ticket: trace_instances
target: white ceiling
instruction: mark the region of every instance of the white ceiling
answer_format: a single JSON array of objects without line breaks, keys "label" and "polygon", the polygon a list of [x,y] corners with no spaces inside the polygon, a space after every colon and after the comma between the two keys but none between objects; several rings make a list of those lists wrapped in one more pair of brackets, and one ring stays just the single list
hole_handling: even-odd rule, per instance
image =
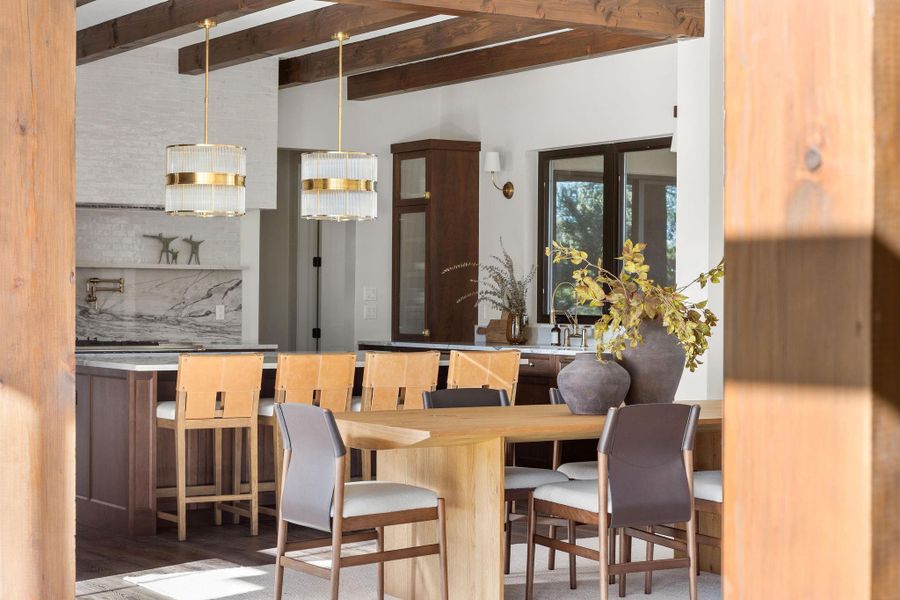
[{"label": "white ceiling", "polygon": [[[294,0],[277,6],[224,22],[211,31],[212,38],[225,35],[306,12],[320,9],[334,3],[314,0]],[[96,0],[78,8],[76,12],[78,30],[83,29],[105,21],[161,3],[159,0]],[[448,19],[453,17],[440,15],[352,37],[350,43]],[[157,45],[168,47],[181,47],[203,41],[202,31],[197,31],[160,42]],[[327,43],[280,55],[284,58],[315,52],[331,47],[334,43]]]}]

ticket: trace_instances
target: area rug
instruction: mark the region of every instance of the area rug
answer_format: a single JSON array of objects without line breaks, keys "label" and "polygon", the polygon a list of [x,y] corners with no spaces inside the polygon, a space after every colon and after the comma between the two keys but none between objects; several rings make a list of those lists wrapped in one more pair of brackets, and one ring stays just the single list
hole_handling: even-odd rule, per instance
[{"label": "area rug", "polygon": [[[220,560],[205,560],[158,569],[79,583],[77,592],[78,600],[219,600],[269,600],[273,599],[274,565],[243,566]],[[598,597],[598,571],[596,562],[577,558],[578,588],[571,591],[568,586],[568,557],[558,553],[555,571],[547,571],[547,549],[538,547],[536,557],[535,600],[549,599],[593,600]],[[654,573],[652,596],[643,594],[643,574],[629,574],[627,597],[640,597],[652,600],[682,600],[688,597],[687,572],[683,569]],[[326,580],[287,569],[285,576],[284,599],[316,600],[329,598],[330,583]],[[372,565],[345,569],[341,576],[341,598],[356,600],[376,597],[376,567]],[[525,564],[525,545],[516,544],[512,553],[512,573],[506,577],[506,600],[524,600]],[[720,577],[703,572],[698,579],[699,600],[718,600],[721,596]],[[300,552],[291,554],[324,567],[330,566],[328,551]],[[368,552],[374,549],[371,542],[345,545],[345,554]],[[632,559],[641,560],[644,554],[644,544],[635,541]],[[584,539],[578,542],[584,545],[596,547],[596,540]],[[610,598],[618,598],[618,586],[610,586]],[[657,548],[656,558],[665,557],[663,549]]]}]

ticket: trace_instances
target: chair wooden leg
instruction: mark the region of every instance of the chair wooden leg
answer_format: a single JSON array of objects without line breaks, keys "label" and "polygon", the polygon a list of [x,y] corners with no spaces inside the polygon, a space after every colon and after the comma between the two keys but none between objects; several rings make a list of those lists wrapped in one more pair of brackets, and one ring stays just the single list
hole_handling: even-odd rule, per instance
[{"label": "chair wooden leg", "polygon": [[[556,550],[550,547],[548,555],[548,570],[555,570],[555,562]],[[553,539],[557,539],[557,527],[554,525],[549,525],[549,537]]]},{"label": "chair wooden leg", "polygon": [[332,561],[330,575],[331,591],[330,596],[331,600],[339,600],[340,570],[342,537],[342,533],[339,527],[334,527],[332,538]]},{"label": "chair wooden leg", "polygon": [[175,444],[176,466],[176,491],[177,513],[177,533],[179,541],[184,541],[186,537],[186,438],[187,432],[182,429],[176,429],[175,433],[176,439]]},{"label": "chair wooden leg", "polygon": [[[379,562],[377,566],[377,596],[380,600],[384,600],[384,562]],[[376,527],[376,552],[384,552],[384,527]],[[440,523],[438,523],[438,527],[440,527]]]},{"label": "chair wooden leg", "polygon": [[512,530],[511,532],[512,524],[510,518],[510,514],[513,510],[513,506],[512,502],[505,502],[506,510],[505,535],[504,571],[504,574],[510,574],[511,558],[511,552]]},{"label": "chair wooden leg", "polygon": [[532,600],[533,596],[534,570],[535,556],[535,542],[534,537],[535,533],[536,519],[533,497],[530,496],[528,510],[527,533],[526,581],[526,589],[525,596],[526,600]]},{"label": "chair wooden leg", "polygon": [[371,451],[367,450],[361,450],[362,479],[363,480],[367,481],[372,479],[372,455]]},{"label": "chair wooden leg", "polygon": [[251,498],[250,507],[251,535],[254,536],[258,535],[259,497],[259,479],[258,475],[259,457],[259,452],[258,427],[254,419],[249,429],[249,439],[248,439],[250,459],[250,486]]},{"label": "chair wooden leg", "polygon": [[[242,466],[242,453],[243,429],[239,428],[232,429],[233,435],[233,449],[232,460],[233,464],[232,473],[232,494],[241,494]],[[232,524],[239,524],[240,518],[239,514],[233,512],[232,519]],[[236,502],[231,504],[237,504]]]},{"label": "chair wooden leg", "polygon": [[[608,548],[608,556],[609,564],[616,564],[616,530],[610,526],[608,536],[609,541]],[[608,578],[608,582],[610,585],[616,583],[616,575],[611,574]]]},{"label": "chair wooden leg", "polygon": [[[621,563],[624,564],[630,561],[630,536],[627,535],[624,528],[619,530],[620,540],[619,554]],[[619,597],[625,597],[627,592],[626,588],[627,580],[627,574],[623,572],[618,575],[619,579]]]},{"label": "chair wooden leg", "polygon": [[275,600],[281,600],[283,588],[284,568],[282,564],[282,557],[284,556],[287,539],[287,533],[288,525],[287,521],[282,520],[279,514],[278,519],[276,556],[275,577]]},{"label": "chair wooden leg", "polygon": [[[699,532],[700,511],[695,511],[694,516],[695,530],[695,534]],[[700,568],[699,559],[696,562],[696,566],[695,571],[698,576],[700,573]],[[699,542],[697,545],[697,556],[699,557]]]},{"label": "chair wooden leg", "polygon": [[283,465],[283,455],[281,433],[277,423],[273,428],[273,447],[275,471],[275,507],[276,515],[280,514],[279,510],[281,499],[282,473]]},{"label": "chair wooden leg", "polygon": [[609,568],[611,557],[611,548],[614,548],[614,543],[605,543],[611,539],[611,528],[608,529],[608,514],[604,511],[600,511],[599,516],[598,532],[599,564],[599,576],[600,600],[608,600],[610,579]]},{"label": "chair wooden leg", "polygon": [[[569,577],[570,589],[577,589],[576,557],[575,553],[569,553]],[[568,534],[568,540],[570,544],[576,544],[576,528],[575,521],[569,520],[567,528]]]},{"label": "chair wooden leg", "polygon": [[[214,475],[215,495],[221,496],[223,491],[222,486],[223,467],[222,462],[222,429],[217,427],[214,431]],[[216,526],[222,525],[222,511],[220,502],[214,502],[214,521]]]},{"label": "chair wooden leg", "polygon": [[686,540],[688,556],[690,560],[689,571],[689,582],[690,600],[697,600],[697,559],[698,551],[696,533],[696,517],[692,515],[692,519],[686,524]]},{"label": "chair wooden leg", "polygon": [[440,572],[441,600],[449,600],[448,566],[446,532],[445,502],[443,498],[438,498],[438,525],[439,529],[438,533]]},{"label": "chair wooden leg", "polygon": [[[652,570],[645,571],[645,588],[644,590],[645,594],[652,594]],[[653,561],[654,551],[654,544],[647,541],[646,560],[649,561]],[[652,525],[649,529],[651,534],[654,533],[654,528]]]}]

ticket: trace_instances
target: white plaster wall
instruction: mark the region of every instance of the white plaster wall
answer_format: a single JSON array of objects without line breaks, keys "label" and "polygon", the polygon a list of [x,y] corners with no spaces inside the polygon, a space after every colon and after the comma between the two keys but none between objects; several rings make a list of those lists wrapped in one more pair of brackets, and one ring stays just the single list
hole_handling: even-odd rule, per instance
[{"label": "white plaster wall", "polygon": [[[77,203],[163,206],[165,197],[166,145],[203,142],[203,76],[178,75],[178,48],[149,46],[77,67],[76,132]],[[210,76],[210,142],[244,145],[247,149],[247,208],[274,208],[276,200],[277,104],[277,59],[272,58],[213,72]]]}]

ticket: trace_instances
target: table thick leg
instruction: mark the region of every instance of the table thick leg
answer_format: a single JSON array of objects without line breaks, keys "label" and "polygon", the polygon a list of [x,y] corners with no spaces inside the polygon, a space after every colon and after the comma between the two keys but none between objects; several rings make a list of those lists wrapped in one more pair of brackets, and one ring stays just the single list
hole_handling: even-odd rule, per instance
[{"label": "table thick leg", "polygon": [[[503,596],[503,440],[498,438],[468,445],[378,451],[377,479],[427,487],[437,492],[446,502],[447,549],[449,566],[449,596],[451,600],[501,600]],[[439,576],[437,555],[391,562],[385,567],[385,592],[403,600],[439,599]],[[385,531],[385,548],[389,549],[415,544],[436,543],[436,527],[432,521],[419,524],[387,527]]]}]

